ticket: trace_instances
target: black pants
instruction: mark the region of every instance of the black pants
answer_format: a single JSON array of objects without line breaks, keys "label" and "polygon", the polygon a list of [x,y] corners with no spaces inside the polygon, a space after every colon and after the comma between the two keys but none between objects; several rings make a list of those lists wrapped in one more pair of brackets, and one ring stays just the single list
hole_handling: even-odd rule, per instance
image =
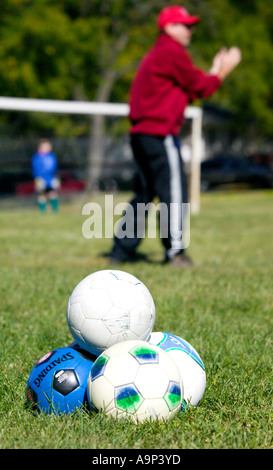
[{"label": "black pants", "polygon": [[[181,157],[179,145],[175,138],[171,135],[164,137],[153,136],[141,134],[131,134],[131,145],[134,157],[137,167],[137,175],[135,192],[135,196],[130,203],[131,207],[129,216],[126,221],[120,224],[119,230],[114,239],[114,245],[111,256],[124,261],[133,257],[136,249],[143,237],[140,227],[142,226],[144,233],[145,225],[145,220],[140,220],[140,217],[138,209],[142,202],[142,206],[150,203],[157,196],[159,200],[164,206],[164,215],[162,210],[159,215],[160,227],[165,227],[164,235],[161,239],[165,249],[165,254],[167,258],[171,258],[176,254],[183,251],[182,237],[183,223],[182,210],[172,212],[171,207],[171,203],[176,203],[181,210],[182,204],[188,202],[186,177],[183,170],[183,163]],[[131,233],[124,236],[125,224],[131,224]],[[181,232],[181,237],[173,237],[172,226],[175,226],[177,235],[177,230]],[[143,211],[140,216],[143,218]],[[172,208],[176,205],[172,204]]]}]

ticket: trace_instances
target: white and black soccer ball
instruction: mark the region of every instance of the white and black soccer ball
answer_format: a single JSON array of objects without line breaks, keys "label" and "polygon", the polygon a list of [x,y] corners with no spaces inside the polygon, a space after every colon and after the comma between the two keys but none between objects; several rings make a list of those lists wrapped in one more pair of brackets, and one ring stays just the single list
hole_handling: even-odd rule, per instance
[{"label": "white and black soccer ball", "polygon": [[116,343],[128,340],[147,340],[153,328],[155,320],[155,306],[152,296],[146,286],[134,276],[126,272],[118,270],[102,270],[93,273],[84,278],[74,289],[67,304],[67,324],[74,339],[81,347],[98,356],[107,348]]},{"label": "white and black soccer ball", "polygon": [[183,382],[184,392],[184,402],[182,406],[182,410],[186,405],[190,405],[196,407],[202,399],[204,395],[206,387],[206,374],[203,362],[200,356],[193,346],[185,340],[175,335],[164,332],[152,332],[149,340],[150,344],[156,345],[165,351],[176,363],[180,371]]},{"label": "white and black soccer ball", "polygon": [[103,352],[97,359],[91,369],[87,385],[87,395],[91,409],[103,412],[116,418],[131,417],[136,423],[148,420],[170,420],[180,411],[183,400],[183,388],[182,379],[178,368],[170,356],[163,350],[144,341],[129,340],[112,346]]}]

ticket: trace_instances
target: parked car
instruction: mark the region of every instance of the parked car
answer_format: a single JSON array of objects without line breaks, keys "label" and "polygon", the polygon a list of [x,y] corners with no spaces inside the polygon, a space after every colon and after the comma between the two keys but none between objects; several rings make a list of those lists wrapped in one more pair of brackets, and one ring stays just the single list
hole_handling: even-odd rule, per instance
[{"label": "parked car", "polygon": [[273,170],[270,165],[258,164],[250,161],[246,158],[242,158],[231,156],[216,156],[218,157],[201,162],[201,191],[206,191],[221,185],[234,184],[245,184],[255,188],[268,188],[273,187]]},{"label": "parked car", "polygon": [[[86,185],[86,181],[76,179],[69,171],[61,171],[60,173],[61,185],[60,190],[60,194],[76,193],[85,189]],[[27,181],[23,182],[17,184],[15,188],[15,194],[18,196],[25,196],[30,195],[35,192],[34,183],[32,179],[31,181]]]},{"label": "parked car", "polygon": [[22,182],[31,180],[31,173],[26,170],[24,170],[20,172],[14,172],[6,170],[2,171],[1,169],[0,172],[0,195],[9,195],[14,194],[17,186]]}]

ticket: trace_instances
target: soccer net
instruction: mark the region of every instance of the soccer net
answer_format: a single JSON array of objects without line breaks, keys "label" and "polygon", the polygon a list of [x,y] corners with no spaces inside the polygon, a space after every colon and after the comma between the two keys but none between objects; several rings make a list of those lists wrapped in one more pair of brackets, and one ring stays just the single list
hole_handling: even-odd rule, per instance
[{"label": "soccer net", "polygon": [[[129,116],[129,105],[125,103],[107,103],[95,102],[73,101],[37,99],[24,98],[0,97],[0,109],[8,111],[37,112],[66,114],[97,115],[123,117]],[[191,152],[190,175],[190,200],[192,213],[198,213],[200,209],[200,170],[202,142],[202,110],[200,107],[190,106],[185,109],[185,118],[191,120]]]}]

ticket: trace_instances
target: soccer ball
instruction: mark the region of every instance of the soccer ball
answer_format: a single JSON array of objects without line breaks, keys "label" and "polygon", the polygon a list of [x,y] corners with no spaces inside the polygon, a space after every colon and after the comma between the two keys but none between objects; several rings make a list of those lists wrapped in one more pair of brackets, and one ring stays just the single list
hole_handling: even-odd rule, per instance
[{"label": "soccer ball", "polygon": [[155,321],[155,307],[152,296],[144,284],[131,274],[117,270],[102,270],[89,275],[82,280],[74,289],[67,304],[67,324],[74,339],[81,347],[98,356],[107,348],[116,343],[129,339],[148,340]]},{"label": "soccer ball", "polygon": [[87,381],[92,365],[97,358],[83,351],[76,345],[70,345],[72,346],[55,349],[43,356],[35,365],[31,371],[28,379],[26,392],[27,400],[34,410],[48,414],[59,414],[64,413],[69,414],[85,404],[88,405],[87,394]]},{"label": "soccer ball", "polygon": [[181,338],[172,334],[163,332],[152,332],[148,343],[157,346],[168,353],[168,354],[176,363],[180,371],[183,383],[184,393],[184,401],[182,407],[183,410],[187,404],[196,407],[203,397],[206,386],[206,374],[204,365],[198,353],[188,342]]},{"label": "soccer ball", "polygon": [[182,379],[178,368],[170,356],[163,350],[145,341],[129,340],[112,346],[103,352],[97,359],[91,369],[87,386],[90,408],[100,411],[117,418],[130,417],[137,423],[147,419],[153,421],[157,419],[170,420],[180,411],[183,399],[183,388]]}]

